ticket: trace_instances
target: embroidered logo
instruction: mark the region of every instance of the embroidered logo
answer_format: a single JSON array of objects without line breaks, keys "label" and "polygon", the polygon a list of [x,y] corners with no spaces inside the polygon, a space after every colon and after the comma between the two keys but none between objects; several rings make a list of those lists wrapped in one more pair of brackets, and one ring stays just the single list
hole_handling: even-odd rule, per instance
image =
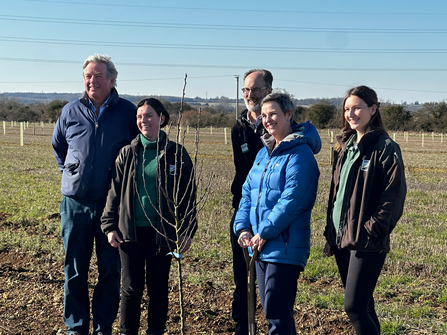
[{"label": "embroidered logo", "polygon": [[368,171],[370,163],[370,160],[367,160],[365,155],[364,157],[363,155],[363,162],[362,160],[361,170],[364,171]]},{"label": "embroidered logo", "polygon": [[175,175],[175,165],[171,165],[171,163],[169,167],[170,175]]}]

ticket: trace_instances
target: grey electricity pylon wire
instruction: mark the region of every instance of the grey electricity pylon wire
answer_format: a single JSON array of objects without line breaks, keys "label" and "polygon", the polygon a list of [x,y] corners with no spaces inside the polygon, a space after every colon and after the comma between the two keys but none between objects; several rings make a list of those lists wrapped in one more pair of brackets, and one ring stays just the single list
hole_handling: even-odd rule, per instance
[{"label": "grey electricity pylon wire", "polygon": [[332,27],[323,28],[309,27],[290,27],[268,26],[250,26],[207,24],[183,23],[147,22],[123,21],[91,20],[76,18],[36,17],[32,16],[0,15],[0,20],[20,21],[62,24],[66,24],[83,25],[87,24],[91,26],[102,26],[152,28],[188,29],[209,30],[227,30],[250,31],[282,32],[295,33],[339,33],[362,34],[443,34],[447,33],[447,29],[435,28],[420,29],[416,28],[340,28]]}]

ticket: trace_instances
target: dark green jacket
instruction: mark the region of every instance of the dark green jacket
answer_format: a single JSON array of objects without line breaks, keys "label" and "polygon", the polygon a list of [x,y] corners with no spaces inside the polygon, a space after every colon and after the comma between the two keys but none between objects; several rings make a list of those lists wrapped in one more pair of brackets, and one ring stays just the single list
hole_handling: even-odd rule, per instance
[{"label": "dark green jacket", "polygon": [[406,195],[406,184],[403,160],[399,146],[386,134],[374,130],[365,134],[358,144],[360,155],[357,161],[352,166],[348,176],[341,214],[339,231],[335,231],[332,216],[334,202],[337,191],[341,168],[345,158],[346,144],[355,131],[346,132],[337,138],[341,146],[341,150],[335,160],[327,210],[327,224],[324,234],[328,242],[332,247],[345,248],[351,250],[376,251],[388,252],[390,248],[390,234],[402,214]]},{"label": "dark green jacket", "polygon": [[[176,222],[174,214],[175,209],[173,204],[176,203],[178,208],[178,226],[181,234],[193,237],[197,228],[197,221],[195,204],[196,192],[193,164],[185,148],[179,144],[168,140],[165,133],[164,140],[160,143],[159,152],[159,161],[157,165],[157,180],[159,180],[157,191],[158,201],[157,211],[162,214],[157,221],[157,228],[158,232],[156,242],[159,247],[168,245],[166,239],[163,235],[167,236],[170,241],[171,248],[175,247],[171,241],[177,239],[174,226]],[[101,229],[106,234],[114,230],[118,231],[124,242],[133,242],[137,240],[135,220],[136,182],[136,175],[138,163],[138,153],[142,145],[138,135],[129,145],[122,148],[116,160],[105,207],[101,219]]]}]

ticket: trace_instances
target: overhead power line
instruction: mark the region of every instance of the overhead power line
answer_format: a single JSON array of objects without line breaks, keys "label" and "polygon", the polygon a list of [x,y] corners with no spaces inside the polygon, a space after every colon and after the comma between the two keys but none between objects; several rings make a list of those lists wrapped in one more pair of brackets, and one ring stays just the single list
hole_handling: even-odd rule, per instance
[{"label": "overhead power line", "polygon": [[90,2],[63,1],[35,0],[24,0],[22,1],[43,3],[60,4],[66,5],[68,4],[86,6],[116,7],[135,8],[148,8],[157,9],[180,10],[205,11],[216,11],[220,12],[225,11],[229,12],[272,13],[285,13],[308,14],[315,14],[322,15],[320,14],[339,15],[351,15],[355,14],[364,15],[389,15],[393,16],[398,15],[425,16],[423,15],[436,16],[447,15],[445,12],[366,12],[344,11],[314,11],[292,10],[264,9],[260,9],[254,8],[250,9],[232,8],[227,8],[193,7],[167,6],[147,5],[123,4],[100,3]]},{"label": "overhead power line", "polygon": [[330,27],[326,28],[306,27],[296,27],[264,26],[250,26],[206,24],[176,23],[168,23],[124,21],[92,20],[81,19],[45,17],[22,16],[8,15],[0,15],[0,20],[5,20],[27,22],[34,22],[64,24],[106,26],[122,27],[157,28],[183,29],[214,30],[227,30],[250,31],[282,32],[297,33],[339,33],[362,34],[443,34],[447,33],[447,29],[437,28],[429,28],[425,29],[411,28],[407,29],[397,28],[342,28]]},{"label": "overhead power line", "polygon": [[[286,79],[276,78],[275,81],[278,82],[289,82],[316,85],[330,86],[348,88],[352,87],[352,84],[339,84],[316,82],[306,81],[290,80]],[[9,81],[5,82],[0,81],[0,84],[68,84],[79,83],[79,79],[75,81],[19,81],[13,82]],[[395,88],[375,87],[376,90],[389,90],[394,91],[415,92],[426,93],[443,94],[447,94],[447,91],[420,90],[414,89],[399,88]],[[184,77],[179,77],[173,78],[157,78],[135,79],[120,79],[119,82],[136,82],[155,81],[184,80]],[[219,76],[188,76],[189,79],[208,79],[230,77],[234,77],[234,75],[221,75]]]},{"label": "overhead power line", "polygon": [[[0,84],[66,84],[79,83],[79,79],[75,81],[10,81],[4,82],[0,81]],[[119,79],[119,82],[133,82],[152,81],[156,81],[179,80],[184,80],[184,77],[176,77],[174,78],[156,78],[134,79]],[[235,77],[232,75],[220,75],[218,76],[188,76],[188,80],[189,79],[222,78],[227,77]]]},{"label": "overhead power line", "polygon": [[[447,68],[369,68],[339,67],[305,67],[283,66],[268,66],[269,69],[296,71],[332,71],[355,72],[443,72],[447,71]],[[232,65],[210,64],[191,64],[159,63],[141,63],[115,62],[115,64],[122,66],[145,67],[191,68],[222,69],[242,69],[253,68],[253,63],[251,66],[245,65]],[[82,64],[85,60],[64,60],[46,59],[24,58],[0,57],[0,61],[15,61],[24,62],[47,63],[78,64],[76,65]]]},{"label": "overhead power line", "polygon": [[288,47],[280,46],[271,47],[246,46],[218,45],[186,44],[174,44],[122,42],[114,41],[101,41],[71,40],[53,39],[31,38],[4,36],[0,36],[0,41],[23,43],[51,44],[56,45],[83,45],[106,46],[132,48],[150,48],[173,49],[207,50],[230,51],[277,52],[322,53],[365,53],[369,54],[374,53],[382,54],[386,53],[401,54],[434,54],[447,53],[447,49],[359,49],[323,48]]},{"label": "overhead power line", "polygon": [[[274,78],[276,82],[281,81],[299,83],[307,84],[320,85],[331,86],[340,87],[351,88],[352,84],[347,85],[345,84],[337,84],[327,83],[315,82],[303,81],[291,80]],[[447,94],[447,91],[443,91],[423,90],[410,89],[400,88],[390,88],[378,87],[374,86],[375,89],[399,91],[410,92],[432,93],[434,93]]]}]

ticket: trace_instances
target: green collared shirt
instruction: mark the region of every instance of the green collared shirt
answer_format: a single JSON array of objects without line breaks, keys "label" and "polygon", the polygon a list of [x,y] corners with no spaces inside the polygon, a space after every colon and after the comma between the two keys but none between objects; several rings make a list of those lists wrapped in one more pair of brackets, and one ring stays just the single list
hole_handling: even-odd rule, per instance
[{"label": "green collared shirt", "polygon": [[339,179],[338,188],[336,195],[336,199],[333,207],[332,218],[336,233],[338,232],[340,224],[342,207],[343,207],[343,201],[345,193],[348,176],[352,166],[359,157],[361,155],[356,142],[357,136],[355,133],[349,140],[346,147],[346,158],[341,168]]}]

